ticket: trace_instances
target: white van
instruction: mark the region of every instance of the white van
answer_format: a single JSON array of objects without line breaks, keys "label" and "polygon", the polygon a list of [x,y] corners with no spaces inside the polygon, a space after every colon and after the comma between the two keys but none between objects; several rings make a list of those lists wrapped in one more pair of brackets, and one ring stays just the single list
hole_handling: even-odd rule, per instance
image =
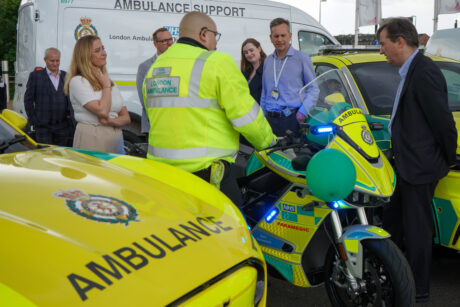
[{"label": "white van", "polygon": [[222,35],[218,45],[218,50],[231,54],[239,67],[241,43],[247,38],[252,37],[260,41],[267,54],[274,51],[269,39],[269,23],[273,18],[282,17],[291,21],[293,34],[292,43],[294,47],[311,54],[315,52],[320,46],[338,43],[332,35],[308,14],[291,6],[270,1],[254,0],[223,1],[219,0],[172,0],[168,1],[116,0],[22,0],[19,10],[17,33],[16,75],[15,82],[14,108],[25,115],[23,99],[29,73],[37,66],[44,66],[44,50],[49,47],[55,47],[61,50],[61,70],[68,70],[72,53],[76,40],[83,35],[96,34],[101,38],[108,54],[107,65],[110,76],[119,87],[131,116],[132,123],[128,130],[139,133],[141,108],[136,89],[136,76],[138,65],[156,52],[152,40],[152,34],[157,28],[164,27],[169,29],[173,37],[177,39],[179,23],[184,14],[191,11],[201,11],[212,17]]}]

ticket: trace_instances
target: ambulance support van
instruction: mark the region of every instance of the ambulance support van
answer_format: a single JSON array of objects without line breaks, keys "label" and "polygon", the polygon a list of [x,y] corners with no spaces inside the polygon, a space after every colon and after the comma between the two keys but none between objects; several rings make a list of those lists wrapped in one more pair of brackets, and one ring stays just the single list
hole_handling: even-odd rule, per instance
[{"label": "ambulance support van", "polygon": [[46,48],[55,47],[61,51],[61,70],[68,70],[75,42],[84,35],[94,34],[100,37],[108,54],[107,59],[107,68],[112,79],[119,87],[131,116],[132,124],[125,128],[131,133],[125,133],[125,141],[130,142],[138,141],[134,136],[140,132],[140,116],[142,108],[138,96],[135,82],[138,65],[156,52],[152,39],[152,32],[161,27],[167,27],[176,41],[179,36],[179,22],[185,14],[192,11],[199,11],[210,15],[216,23],[218,31],[223,34],[216,49],[231,54],[239,67],[241,43],[247,38],[252,37],[260,41],[267,55],[274,50],[269,38],[270,31],[269,24],[272,19],[280,17],[290,20],[292,24],[292,46],[310,54],[316,52],[320,46],[339,43],[330,33],[308,14],[292,6],[270,1],[250,0],[223,1],[219,0],[176,0],[162,1],[152,0],[146,1],[138,0],[24,0],[20,4],[17,29],[17,47],[15,71],[15,92],[13,105],[15,109],[25,115],[23,99],[29,74],[37,66],[44,66],[44,52]]}]

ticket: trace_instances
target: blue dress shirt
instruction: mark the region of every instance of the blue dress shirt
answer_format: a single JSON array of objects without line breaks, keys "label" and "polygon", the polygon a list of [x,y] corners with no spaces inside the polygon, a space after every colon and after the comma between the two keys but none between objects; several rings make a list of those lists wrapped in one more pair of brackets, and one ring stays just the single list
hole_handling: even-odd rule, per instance
[{"label": "blue dress shirt", "polygon": [[388,126],[388,130],[391,136],[391,128],[394,117],[398,107],[401,93],[405,82],[405,78],[408,72],[411,63],[413,59],[418,52],[417,48],[413,53],[404,63],[399,70],[399,74],[401,79],[397,90],[391,116],[390,122]]},{"label": "blue dress shirt", "polygon": [[[298,93],[301,88],[315,78],[314,68],[311,59],[307,54],[290,47],[286,55],[281,59],[278,58],[275,52],[269,55],[264,62],[262,86],[262,93],[260,103],[262,111],[279,112],[286,108],[294,109],[300,107],[299,111],[305,115],[306,113]],[[275,65],[276,75],[280,79],[277,88],[275,86],[274,65]],[[278,100],[271,96],[272,91],[276,89],[279,94]],[[285,60],[287,60],[282,71],[281,69]]]}]

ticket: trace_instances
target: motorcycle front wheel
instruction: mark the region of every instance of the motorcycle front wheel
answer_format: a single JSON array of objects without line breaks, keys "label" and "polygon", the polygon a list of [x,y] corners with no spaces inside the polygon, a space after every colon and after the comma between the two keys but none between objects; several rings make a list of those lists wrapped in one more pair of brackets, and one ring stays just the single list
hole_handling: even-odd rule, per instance
[{"label": "motorcycle front wheel", "polygon": [[345,275],[345,263],[338,255],[335,248],[331,248],[326,259],[325,275],[325,286],[329,297],[333,306],[411,306],[415,304],[415,285],[412,273],[409,264],[400,250],[390,239],[382,239],[376,240],[370,239],[361,241],[364,250],[362,279],[356,278],[357,283],[353,286],[349,280]]}]

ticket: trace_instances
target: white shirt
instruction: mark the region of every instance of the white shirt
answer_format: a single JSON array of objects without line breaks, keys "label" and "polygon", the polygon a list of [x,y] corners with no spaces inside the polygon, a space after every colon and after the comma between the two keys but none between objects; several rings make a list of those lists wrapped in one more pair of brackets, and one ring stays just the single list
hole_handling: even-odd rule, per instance
[{"label": "white shirt", "polygon": [[[79,76],[74,76],[69,83],[69,96],[73,107],[75,120],[80,123],[96,125],[100,125],[98,117],[93,113],[84,108],[85,104],[91,101],[102,99],[102,90],[94,91],[88,80],[86,78]],[[116,85],[111,88],[112,101],[109,115],[110,118],[117,118],[120,111],[125,104],[123,99],[117,86]]]},{"label": "white shirt", "polygon": [[56,76],[47,68],[46,69],[47,73],[56,91],[57,91],[59,84],[60,79],[60,75],[61,71],[59,70]]}]

